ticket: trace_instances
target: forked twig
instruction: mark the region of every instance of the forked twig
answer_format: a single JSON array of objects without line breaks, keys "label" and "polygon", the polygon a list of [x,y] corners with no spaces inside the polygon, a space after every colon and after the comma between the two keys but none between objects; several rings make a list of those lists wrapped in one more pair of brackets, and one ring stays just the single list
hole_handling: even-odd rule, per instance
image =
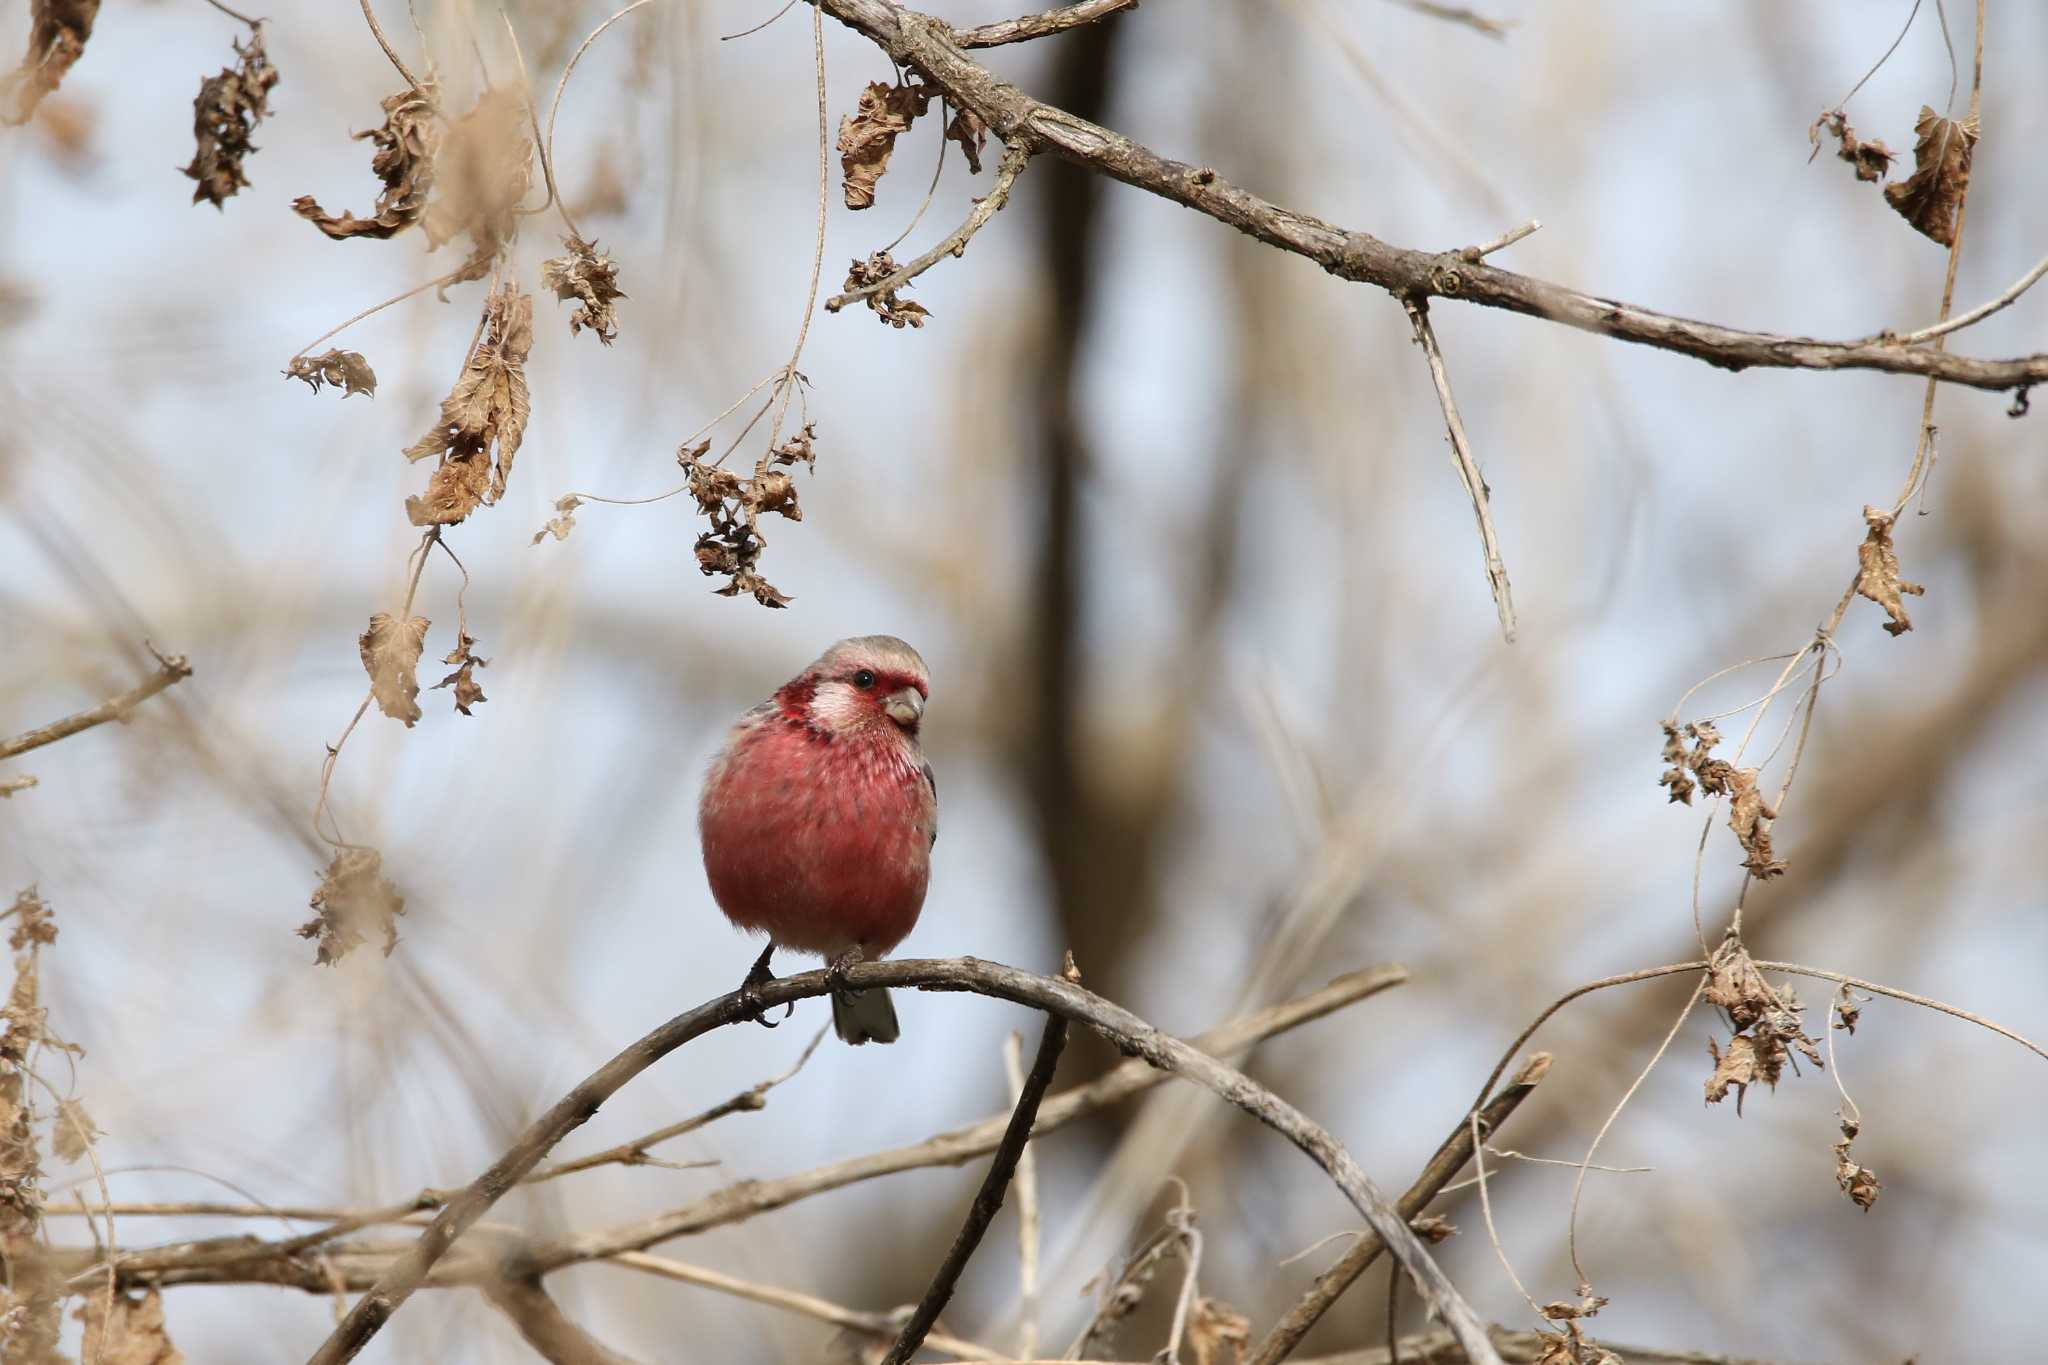
[{"label": "forked twig", "polygon": [[192,670],[185,656],[158,654],[152,649],[159,663],[158,671],[135,687],[91,708],[0,742],[0,760],[9,759],[109,721],[123,720],[137,705],[192,674]]},{"label": "forked twig", "polygon": [[948,256],[958,257],[964,254],[968,241],[1005,205],[1012,187],[1027,165],[1032,153],[1020,143],[1006,148],[990,192],[978,199],[965,221],[935,247],[881,279],[827,299],[824,306],[828,313],[837,313],[848,304],[900,288]]}]

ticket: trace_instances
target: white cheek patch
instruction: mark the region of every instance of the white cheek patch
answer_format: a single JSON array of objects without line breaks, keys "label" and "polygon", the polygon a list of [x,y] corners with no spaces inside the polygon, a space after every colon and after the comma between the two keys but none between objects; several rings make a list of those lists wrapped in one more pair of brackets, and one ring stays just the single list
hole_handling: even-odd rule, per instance
[{"label": "white cheek patch", "polygon": [[820,728],[830,731],[840,731],[853,725],[862,718],[865,707],[861,694],[848,683],[837,681],[820,683],[814,692],[809,708],[809,718]]}]

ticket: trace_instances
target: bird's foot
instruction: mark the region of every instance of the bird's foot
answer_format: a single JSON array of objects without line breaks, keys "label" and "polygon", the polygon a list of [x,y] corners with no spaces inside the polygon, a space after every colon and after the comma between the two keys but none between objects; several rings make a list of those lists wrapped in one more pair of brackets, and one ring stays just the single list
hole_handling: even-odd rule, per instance
[{"label": "bird's foot", "polygon": [[847,973],[851,967],[865,961],[865,955],[860,945],[855,944],[829,960],[826,970],[834,997],[842,1003],[849,1003],[857,993],[847,985]]},{"label": "bird's foot", "polygon": [[[762,999],[761,988],[775,980],[769,966],[774,948],[772,941],[752,966],[739,989],[738,996],[743,1015],[750,1016],[764,1028],[778,1028],[781,1020],[770,1020],[766,1015],[766,1006]],[[794,1012],[794,1001],[790,1001],[783,1017],[787,1019]]]}]

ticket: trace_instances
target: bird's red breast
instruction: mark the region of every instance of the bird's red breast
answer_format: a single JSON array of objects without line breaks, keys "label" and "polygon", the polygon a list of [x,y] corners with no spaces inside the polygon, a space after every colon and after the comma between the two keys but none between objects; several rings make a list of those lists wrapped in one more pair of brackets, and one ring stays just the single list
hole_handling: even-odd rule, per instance
[{"label": "bird's red breast", "polygon": [[894,948],[915,927],[926,893],[936,822],[936,790],[913,737],[886,725],[833,733],[808,721],[800,679],[740,721],[707,778],[699,814],[705,864],[714,897],[728,919],[741,928],[766,933],[780,946],[830,957],[856,945],[872,960]]}]

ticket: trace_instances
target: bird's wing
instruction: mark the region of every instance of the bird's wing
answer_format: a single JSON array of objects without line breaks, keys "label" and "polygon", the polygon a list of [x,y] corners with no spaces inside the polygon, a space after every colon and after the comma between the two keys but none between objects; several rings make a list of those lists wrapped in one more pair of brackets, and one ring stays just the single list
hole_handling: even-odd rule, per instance
[{"label": "bird's wing", "polygon": [[930,845],[935,846],[938,831],[937,790],[935,774],[929,761],[925,761],[921,767],[923,777],[930,791],[932,800],[932,812]]}]

